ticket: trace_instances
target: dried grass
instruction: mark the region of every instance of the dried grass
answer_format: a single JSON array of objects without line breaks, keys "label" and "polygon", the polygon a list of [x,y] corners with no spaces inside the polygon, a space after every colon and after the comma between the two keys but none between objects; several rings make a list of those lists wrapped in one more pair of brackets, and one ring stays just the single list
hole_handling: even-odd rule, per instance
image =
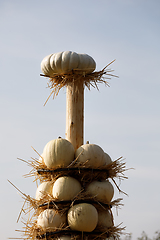
[{"label": "dried grass", "polygon": [[46,77],[49,78],[48,84],[48,88],[49,88],[52,90],[44,105],[46,104],[52,94],[54,99],[58,94],[60,90],[61,89],[69,84],[73,84],[73,85],[79,81],[82,82],[83,80],[84,86],[86,86],[90,91],[91,86],[98,89],[98,85],[99,83],[103,83],[108,86],[109,86],[108,81],[107,83],[106,79],[111,79],[111,77],[119,77],[111,73],[114,71],[110,69],[106,69],[116,60],[114,60],[111,62],[104,68],[100,71],[96,71],[91,73],[86,73],[85,70],[73,70],[69,72],[61,74],[54,74],[52,77],[47,75],[40,74],[40,76]]},{"label": "dried grass", "polygon": [[37,227],[36,222],[37,221],[31,222],[27,221],[27,223],[24,223],[25,227],[24,226],[25,230],[19,231],[21,230],[17,230],[22,233],[23,238],[9,238],[12,239],[31,239],[29,240],[42,239],[49,240],[58,239],[58,237],[65,236],[70,236],[71,238],[72,239],[77,240],[75,239],[97,240],[102,240],[107,238],[112,237],[116,240],[117,239],[118,240],[120,236],[121,235],[126,233],[122,231],[126,230],[125,229],[125,227],[120,227],[120,223],[118,226],[113,226],[106,229],[107,228],[102,229],[97,227],[94,231],[90,232],[85,232],[75,231],[70,229],[69,226],[66,226],[62,225],[58,228],[53,229],[49,228],[48,229],[46,228],[45,230],[40,227]]},{"label": "dried grass", "polygon": [[[22,212],[29,215],[28,219],[23,222],[24,226],[24,230],[20,231],[24,238],[17,238],[20,239],[57,239],[58,236],[66,235],[67,234],[71,235],[73,239],[78,239],[82,237],[82,233],[77,231],[72,231],[69,227],[64,225],[59,227],[58,229],[46,229],[44,230],[39,227],[37,227],[36,222],[37,218],[40,213],[46,209],[51,208],[62,215],[67,213],[70,207],[76,204],[84,202],[89,203],[96,207],[97,211],[111,210],[112,206],[118,207],[123,204],[120,203],[122,199],[117,199],[108,204],[103,203],[96,200],[96,196],[90,196],[86,191],[81,191],[75,198],[70,201],[59,201],[55,200],[52,196],[48,194],[44,194],[44,197],[40,200],[36,200],[25,194],[18,189],[14,184],[9,181],[20,193],[24,199],[24,203],[20,212],[18,219],[19,221]],[[101,227],[97,227],[93,232],[89,233],[83,233],[84,239],[105,239],[106,237],[113,236],[118,239],[117,237],[121,232],[125,228],[119,228],[114,226],[107,229],[102,229]]]},{"label": "dried grass", "polygon": [[70,230],[68,226],[66,227],[62,227],[58,229],[52,230],[54,229],[49,229],[46,231],[45,231],[42,229],[38,229],[36,226],[28,227],[28,231],[25,235],[29,237],[24,239],[45,239],[49,240],[58,239],[58,237],[63,236],[71,236],[71,239],[77,239],[96,240],[102,240],[107,238],[112,237],[116,240],[116,239],[118,240],[121,234],[125,234],[123,232],[125,229],[125,227],[120,227],[120,225],[116,226],[114,226],[100,231],[97,229],[91,232],[82,232]]},{"label": "dried grass", "polygon": [[[91,167],[88,167],[88,160],[84,163],[78,162],[78,157],[67,167],[47,168],[47,166],[42,162],[35,158],[31,158],[31,160],[27,161],[26,161],[22,159],[18,159],[24,162],[31,167],[31,171],[27,174],[23,176],[26,177],[35,177],[35,181],[39,180],[40,182],[47,181],[51,181],[55,182],[59,177],[64,176],[71,176],[75,178],[81,182],[84,188],[88,183],[89,183],[94,180],[104,180],[110,178],[111,178],[116,186],[120,192],[122,192],[118,186],[115,180],[116,177],[120,182],[125,179],[129,179],[127,178],[129,177],[125,176],[125,172],[130,169],[126,169],[126,164],[124,161],[123,157],[121,157],[107,165],[104,165],[100,167],[95,169]],[[33,148],[34,151],[40,156],[38,152]]]},{"label": "dried grass", "polygon": [[117,207],[117,208],[123,205],[121,202],[124,199],[120,198],[108,203],[104,202],[100,202],[97,198],[97,196],[92,196],[85,191],[83,190],[72,199],[70,200],[60,200],[62,201],[52,198],[54,197],[48,194],[44,195],[42,199],[38,200],[36,200],[32,198],[26,198],[26,200],[25,201],[29,203],[31,207],[37,211],[36,214],[39,215],[40,213],[41,212],[47,208],[52,209],[62,214],[64,214],[74,205],[82,203],[87,203],[91,204],[96,207],[97,210],[105,210],[110,209],[113,207]]}]

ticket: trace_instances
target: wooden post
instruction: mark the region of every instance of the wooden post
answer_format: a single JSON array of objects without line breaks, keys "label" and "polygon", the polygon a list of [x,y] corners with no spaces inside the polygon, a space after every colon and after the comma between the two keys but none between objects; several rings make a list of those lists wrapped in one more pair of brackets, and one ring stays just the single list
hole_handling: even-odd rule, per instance
[{"label": "wooden post", "polygon": [[66,104],[66,139],[71,142],[75,149],[75,150],[80,147],[83,143],[84,122],[84,85],[83,80],[81,81],[76,81],[73,83],[67,85]]}]

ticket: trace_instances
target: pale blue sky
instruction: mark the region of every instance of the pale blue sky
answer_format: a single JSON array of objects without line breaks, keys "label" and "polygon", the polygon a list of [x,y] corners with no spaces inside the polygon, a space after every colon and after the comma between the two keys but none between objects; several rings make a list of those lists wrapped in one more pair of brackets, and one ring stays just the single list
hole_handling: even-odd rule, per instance
[{"label": "pale blue sky", "polygon": [[22,205],[22,200],[17,191],[7,182],[7,178],[28,195],[35,196],[36,186],[31,179],[26,179],[21,176],[27,173],[31,169],[17,159],[18,157],[26,160],[37,156],[30,147],[32,146],[41,153],[46,143],[59,136],[65,137],[65,118],[66,100],[65,89],[61,91],[58,97],[54,100],[50,99],[45,108],[43,105],[50,92],[46,87],[47,83],[46,79],[41,77],[40,63],[45,56],[51,53],[68,50],[91,55],[97,63],[97,70],[101,69],[111,61],[117,59],[111,66],[119,77],[109,80],[110,88],[100,85],[99,92],[95,89],[85,90],[85,140],[100,145],[114,160],[123,155],[128,168],[132,167],[136,169],[125,173],[130,178],[121,183],[121,189],[128,193],[129,197],[116,193],[114,198],[123,197],[124,206],[119,212],[118,218],[114,212],[116,225],[123,221],[123,226],[127,227],[127,232],[132,232],[134,240],[139,237],[143,229],[151,238],[156,230],[160,230],[160,192],[159,188],[160,176],[160,110],[159,106],[160,100],[160,79],[159,75],[160,53],[160,12],[160,2],[155,0],[113,0],[82,0],[78,1],[68,0],[48,0],[44,1],[38,0],[27,1],[17,0],[0,0],[0,7],[0,57],[1,79],[0,95],[1,127],[0,131],[1,149],[1,170],[0,179],[2,184],[1,189],[0,211],[2,216],[0,221],[1,239],[6,239],[10,237],[21,237],[13,230],[22,228],[22,223],[15,223]]}]

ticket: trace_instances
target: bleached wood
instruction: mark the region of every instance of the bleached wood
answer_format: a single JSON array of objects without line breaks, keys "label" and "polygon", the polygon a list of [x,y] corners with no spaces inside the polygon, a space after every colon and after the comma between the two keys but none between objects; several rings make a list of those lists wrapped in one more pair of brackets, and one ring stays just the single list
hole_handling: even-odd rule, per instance
[{"label": "bleached wood", "polygon": [[77,81],[75,82],[67,85],[66,104],[66,139],[70,141],[76,150],[78,148],[82,145],[83,145],[84,119],[84,90],[83,81]]}]

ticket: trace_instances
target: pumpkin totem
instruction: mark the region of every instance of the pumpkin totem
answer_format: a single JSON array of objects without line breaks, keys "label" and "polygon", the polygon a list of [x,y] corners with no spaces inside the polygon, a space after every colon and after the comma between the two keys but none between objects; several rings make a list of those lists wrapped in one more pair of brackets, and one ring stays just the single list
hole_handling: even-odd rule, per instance
[{"label": "pumpkin totem", "polygon": [[32,162],[33,171],[40,184],[37,189],[35,199],[26,197],[30,205],[34,210],[33,218],[27,225],[26,235],[31,239],[62,239],[66,240],[75,239],[103,239],[110,238],[119,239],[119,235],[123,229],[118,226],[114,226],[114,221],[111,208],[119,206],[121,199],[112,200],[114,195],[114,188],[109,179],[112,179],[119,191],[120,191],[114,179],[117,177],[124,178],[125,164],[121,162],[121,157],[113,162],[110,156],[98,145],[89,143],[84,144],[83,139],[84,103],[84,87],[97,86],[97,83],[103,83],[107,84],[105,78],[112,76],[111,70],[107,69],[108,65],[101,71],[95,73],[96,64],[92,57],[86,54],[79,54],[69,51],[49,55],[42,60],[41,67],[44,76],[49,78],[49,86],[52,91],[50,95],[56,96],[62,87],[67,87],[66,122],[66,138],[59,138],[49,141],[44,148],[43,152],[38,159]]}]

